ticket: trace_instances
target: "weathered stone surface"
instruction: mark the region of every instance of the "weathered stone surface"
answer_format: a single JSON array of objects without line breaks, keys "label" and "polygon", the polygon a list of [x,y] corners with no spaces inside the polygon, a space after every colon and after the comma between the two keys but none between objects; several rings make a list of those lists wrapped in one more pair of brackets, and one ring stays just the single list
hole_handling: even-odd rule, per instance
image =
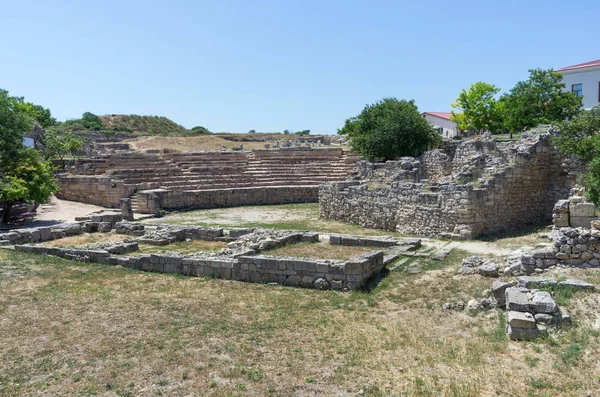
[{"label": "weathered stone surface", "polygon": [[507,310],[520,311],[526,312],[530,310],[530,300],[528,296],[529,290],[525,288],[519,287],[510,287],[505,290],[505,302]]},{"label": "weathered stone surface", "polygon": [[512,286],[510,283],[497,280],[493,282],[491,289],[493,295],[496,300],[499,307],[505,307],[506,297],[506,289]]},{"label": "weathered stone surface", "polygon": [[123,198],[120,200],[120,204],[122,219],[128,221],[133,221],[134,219],[134,215],[132,207],[131,199],[129,198]]},{"label": "weathered stone surface", "polygon": [[571,203],[570,205],[569,212],[571,217],[594,217],[596,209],[593,203],[582,202],[584,203]]},{"label": "weathered stone surface", "polygon": [[536,321],[533,315],[529,312],[509,311],[507,314],[507,323],[513,328],[536,328]]},{"label": "weathered stone surface", "polygon": [[499,277],[499,267],[497,264],[493,263],[488,263],[477,267],[477,273],[483,276],[488,277]]},{"label": "weathered stone surface", "polygon": [[549,314],[558,312],[558,307],[556,303],[549,292],[543,291],[536,291],[533,295],[531,302],[531,309],[536,313],[547,313]]},{"label": "weathered stone surface", "polygon": [[537,328],[518,328],[512,327],[508,324],[507,329],[508,337],[513,340],[528,341],[534,340],[540,337],[542,332]]},{"label": "weathered stone surface", "polygon": [[558,283],[560,286],[564,286],[569,287],[576,289],[594,289],[596,285],[583,281],[584,280],[571,279],[567,279],[569,280],[562,281]]},{"label": "weathered stone surface", "polygon": [[520,276],[516,277],[519,287],[530,288],[535,288],[545,286],[549,286],[556,285],[556,280],[551,278],[540,277],[534,276]]}]

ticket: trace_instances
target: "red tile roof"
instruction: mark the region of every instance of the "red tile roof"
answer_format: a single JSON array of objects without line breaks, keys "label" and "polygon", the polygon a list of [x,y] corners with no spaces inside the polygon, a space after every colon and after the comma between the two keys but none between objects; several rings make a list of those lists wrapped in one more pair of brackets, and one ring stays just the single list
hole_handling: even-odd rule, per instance
[{"label": "red tile roof", "polygon": [[450,120],[451,116],[451,113],[449,112],[425,112],[422,114],[426,115],[425,114],[433,116],[444,119]]},{"label": "red tile roof", "polygon": [[600,66],[600,59],[598,60],[592,61],[574,65],[561,68],[556,70],[557,71],[563,71],[577,69],[591,67],[596,66]]}]

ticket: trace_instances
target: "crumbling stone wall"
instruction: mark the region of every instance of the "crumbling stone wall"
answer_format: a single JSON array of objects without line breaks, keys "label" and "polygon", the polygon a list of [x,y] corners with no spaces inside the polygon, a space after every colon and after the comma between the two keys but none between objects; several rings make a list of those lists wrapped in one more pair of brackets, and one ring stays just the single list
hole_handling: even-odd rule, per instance
[{"label": "crumbling stone wall", "polygon": [[[554,203],[558,200],[568,197],[570,189],[574,183],[579,164],[566,158],[550,143],[550,134],[544,133],[512,143],[496,143],[489,139],[462,142],[454,150],[454,158],[451,153],[430,152],[417,159],[404,158],[389,165],[378,165],[360,164],[359,169],[366,170],[359,176],[378,175],[377,183],[367,180],[328,184],[320,188],[319,199],[321,217],[354,223],[365,227],[376,228],[410,234],[470,238],[527,224],[550,220]],[[411,182],[396,182],[408,173],[418,181]],[[434,171],[437,166],[443,170]]]}]

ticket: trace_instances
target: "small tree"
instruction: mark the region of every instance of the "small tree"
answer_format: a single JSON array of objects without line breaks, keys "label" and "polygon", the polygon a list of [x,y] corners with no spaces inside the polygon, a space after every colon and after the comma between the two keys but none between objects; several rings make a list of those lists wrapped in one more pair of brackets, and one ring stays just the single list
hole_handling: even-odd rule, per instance
[{"label": "small tree", "polygon": [[32,148],[25,148],[23,141],[24,133],[31,131],[32,126],[31,117],[23,109],[23,99],[9,96],[7,90],[0,90],[0,197],[3,207],[2,223],[8,222],[12,206],[19,200],[32,200],[42,203],[47,202],[53,192],[57,190],[50,165],[42,159],[38,151]]},{"label": "small tree", "polygon": [[64,158],[82,150],[85,142],[83,139],[75,135],[70,131],[63,133],[59,133],[53,130],[45,132],[45,145],[44,156],[48,161],[55,160],[59,160],[61,167],[64,166]]},{"label": "small tree", "polygon": [[390,160],[404,156],[418,156],[427,150],[438,146],[441,141],[441,137],[437,132],[420,114],[414,101],[399,100],[395,98],[386,98],[372,105],[367,105],[359,115],[346,120],[343,128],[337,131],[341,135],[348,135],[351,139],[351,146],[354,151],[372,162],[377,159]]},{"label": "small tree", "polygon": [[552,70],[543,70],[538,68],[529,71],[530,75],[528,80],[518,82],[510,92],[502,96],[499,101],[504,113],[504,128],[511,133],[518,133],[542,124],[561,122],[568,118],[575,117],[582,109],[582,99],[571,92],[565,91],[565,86],[562,82],[562,75]]},{"label": "small tree", "polygon": [[587,196],[592,200],[597,207],[600,207],[600,104],[589,111],[585,111],[571,120],[562,122],[558,124],[561,131],[560,135],[554,138],[554,142],[560,150],[568,154],[576,154],[588,167],[587,173],[584,176],[583,181],[586,191]]},{"label": "small tree", "polygon": [[210,133],[210,131],[206,128],[202,126],[196,126],[191,129],[191,131],[192,131],[199,134]]},{"label": "small tree", "polygon": [[451,120],[457,123],[457,127],[462,130],[475,132],[479,132],[483,130],[497,132],[501,116],[496,105],[495,95],[500,91],[500,88],[484,82],[476,82],[470,86],[468,91],[463,89],[452,106],[460,112],[458,113],[452,111]]},{"label": "small tree", "polygon": [[256,130],[252,129],[247,133],[251,134],[255,134],[256,132]]}]

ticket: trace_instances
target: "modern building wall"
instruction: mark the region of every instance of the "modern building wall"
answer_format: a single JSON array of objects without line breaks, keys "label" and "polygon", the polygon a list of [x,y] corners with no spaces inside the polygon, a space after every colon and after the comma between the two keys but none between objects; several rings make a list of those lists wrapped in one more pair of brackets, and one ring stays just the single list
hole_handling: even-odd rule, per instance
[{"label": "modern building wall", "polygon": [[427,113],[423,113],[424,118],[436,127],[441,129],[441,133],[443,137],[447,138],[451,138],[457,135],[458,132],[456,124],[452,121],[444,118],[435,116]]},{"label": "modern building wall", "polygon": [[584,109],[590,109],[600,104],[600,66],[596,67],[592,67],[583,69],[579,69],[560,71],[563,76],[563,82],[567,91],[572,91],[573,85],[580,84],[582,85],[583,102]]}]

